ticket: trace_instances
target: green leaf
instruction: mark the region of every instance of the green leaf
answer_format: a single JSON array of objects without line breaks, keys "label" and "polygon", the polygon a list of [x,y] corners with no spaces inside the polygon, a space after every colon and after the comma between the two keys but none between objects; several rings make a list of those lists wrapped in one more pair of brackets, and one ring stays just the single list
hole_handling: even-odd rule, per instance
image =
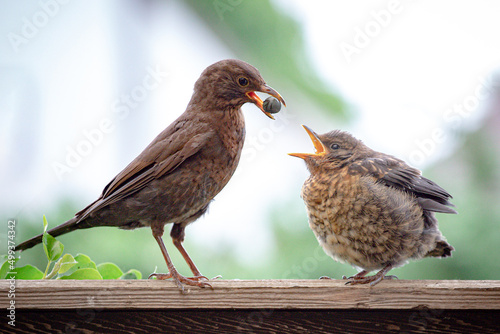
[{"label": "green leaf", "polygon": [[17,279],[34,280],[38,279],[42,279],[44,274],[37,268],[29,264],[22,267],[16,268],[15,271],[18,274],[14,274],[15,278]]},{"label": "green leaf", "polygon": [[9,272],[15,272],[15,263],[20,259],[15,257],[10,259],[8,255],[3,255],[1,256],[0,257],[0,279],[8,278],[10,277]]},{"label": "green leaf", "polygon": [[54,277],[59,273],[64,273],[71,269],[74,265],[78,263],[73,257],[73,256],[69,254],[66,254],[58,260],[54,265],[52,271],[44,278],[49,279]]},{"label": "green leaf", "polygon": [[120,279],[142,279],[142,275],[141,272],[135,269],[131,269],[120,277]]},{"label": "green leaf", "polygon": [[97,269],[101,275],[103,279],[119,279],[123,274],[122,270],[121,270],[116,264],[112,263],[107,262],[109,263],[102,263],[97,266]]},{"label": "green leaf", "polygon": [[59,270],[58,273],[61,274],[65,273],[66,272],[70,269],[76,264],[78,263],[75,259],[71,254],[66,254],[58,261],[61,261],[61,265]]},{"label": "green leaf", "polygon": [[64,249],[64,245],[49,234],[48,235],[45,231],[42,238],[42,239],[44,251],[49,261],[54,261],[58,259],[62,254]]},{"label": "green leaf", "polygon": [[92,279],[101,280],[103,279],[99,272],[96,269],[92,268],[82,268],[84,269],[79,269],[69,275],[60,277],[57,279],[70,279],[83,280]]},{"label": "green leaf", "polygon": [[80,265],[88,265],[88,266],[84,268],[91,268],[96,269],[96,265],[94,261],[91,260],[89,256],[79,253],[81,254],[77,254],[74,258],[78,263]]},{"label": "green leaf", "polygon": [[44,229],[43,233],[46,233],[48,225],[48,222],[44,214],[43,217],[43,223]]},{"label": "green leaf", "polygon": [[[58,272],[60,268],[62,260],[62,258],[56,262],[52,268],[51,272],[49,274],[44,274],[43,280],[44,279],[50,279],[57,275]],[[47,266],[46,271],[45,273],[47,273],[51,263],[53,262],[49,262]]]},{"label": "green leaf", "polygon": [[78,270],[88,268],[92,269],[96,269],[96,265],[87,255],[81,254],[79,254],[74,257],[74,259],[77,263],[75,264],[66,271],[62,273],[60,272],[59,278],[63,278],[63,277],[72,275],[72,274]]},{"label": "green leaf", "polygon": [[42,240],[44,250],[48,260],[51,261],[55,261],[62,255],[64,248],[63,244],[47,233],[48,222],[44,214],[43,218],[43,222],[44,230]]},{"label": "green leaf", "polygon": [[2,262],[0,264],[0,279],[5,279],[7,275],[7,274],[10,270],[9,269],[10,265],[6,257],[4,261],[3,259]]}]

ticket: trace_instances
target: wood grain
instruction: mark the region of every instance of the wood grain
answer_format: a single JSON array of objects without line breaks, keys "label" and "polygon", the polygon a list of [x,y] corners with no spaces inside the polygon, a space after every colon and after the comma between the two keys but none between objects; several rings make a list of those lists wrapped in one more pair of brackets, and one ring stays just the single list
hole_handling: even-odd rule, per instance
[{"label": "wood grain", "polygon": [[[353,309],[374,310],[392,309],[479,310],[500,310],[500,281],[418,281],[404,280],[384,281],[375,287],[363,286],[346,286],[342,280],[216,280],[211,282],[214,289],[190,288],[188,293],[182,295],[173,282],[150,280],[82,280],[38,280],[34,281],[16,280],[15,299],[16,310],[62,310],[66,309],[79,310],[91,309],[96,310],[168,310],[203,309],[208,310],[221,309],[232,310],[236,309],[253,310],[271,309],[276,310],[290,309],[309,310],[319,309],[324,310],[349,310]],[[9,284],[8,280],[0,280],[0,290],[5,292],[0,295],[0,306],[5,309],[9,304],[10,300],[7,295]]]},{"label": "wood grain", "polygon": [[226,309],[210,310],[189,310],[79,310],[21,310],[17,316],[16,327],[8,326],[5,321],[0,323],[0,333],[7,333],[133,333],[210,333],[214,334],[227,333],[273,333],[277,334],[296,333],[361,333],[367,334],[378,333],[444,333],[466,333],[499,334],[500,330],[499,312],[491,310],[477,310],[473,312],[462,310],[325,310],[230,310]]}]

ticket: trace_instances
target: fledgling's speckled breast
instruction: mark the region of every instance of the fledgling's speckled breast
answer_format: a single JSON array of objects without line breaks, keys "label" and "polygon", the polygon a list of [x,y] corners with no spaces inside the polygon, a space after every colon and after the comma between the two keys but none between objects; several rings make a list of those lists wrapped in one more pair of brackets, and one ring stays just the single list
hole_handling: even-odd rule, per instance
[{"label": "fledgling's speckled breast", "polygon": [[380,269],[389,264],[396,266],[404,264],[408,258],[421,258],[435,246],[437,236],[427,230],[424,234],[424,223],[421,208],[411,196],[403,192],[378,183],[370,176],[351,175],[344,171],[333,172],[310,176],[302,188],[302,196],[307,208],[309,219],[309,224],[325,252],[335,259],[369,271]]}]

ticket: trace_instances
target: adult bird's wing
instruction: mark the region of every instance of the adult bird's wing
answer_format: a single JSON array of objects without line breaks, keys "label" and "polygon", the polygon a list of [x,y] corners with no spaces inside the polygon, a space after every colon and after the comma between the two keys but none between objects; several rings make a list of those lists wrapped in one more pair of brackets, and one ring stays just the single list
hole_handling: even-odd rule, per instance
[{"label": "adult bird's wing", "polygon": [[144,188],[151,181],[173,171],[188,158],[198,152],[210,139],[214,134],[213,130],[209,129],[204,123],[197,123],[196,126],[192,122],[188,128],[184,121],[177,121],[170,126],[157,136],[153,142],[106,186],[98,199],[76,214],[80,221],[84,219],[92,212],[99,209],[116,202],[133,194]]},{"label": "adult bird's wing", "polygon": [[383,184],[412,194],[416,197],[419,204],[424,210],[447,213],[458,213],[450,207],[454,205],[448,201],[453,197],[448,192],[432,181],[422,176],[420,171],[407,165],[404,161],[387,155],[379,158],[367,158],[354,162],[350,167],[350,172],[365,175],[370,175],[378,182]]}]

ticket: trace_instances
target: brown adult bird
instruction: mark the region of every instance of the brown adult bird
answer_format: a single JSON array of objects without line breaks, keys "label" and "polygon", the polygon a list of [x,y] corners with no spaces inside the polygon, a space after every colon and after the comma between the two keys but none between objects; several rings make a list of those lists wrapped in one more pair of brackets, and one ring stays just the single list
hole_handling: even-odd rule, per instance
[{"label": "brown adult bird", "polygon": [[[206,68],[195,83],[193,95],[184,113],[153,140],[140,155],[136,158],[107,185],[98,199],[76,214],[74,218],[48,231],[53,237],[76,230],[102,226],[114,226],[124,229],[133,229],[141,227],[151,227],[153,236],[158,243],[168,267],[168,274],[151,274],[158,279],[173,279],[183,291],[183,284],[203,287],[210,286],[182,246],[186,226],[204,214],[213,198],[223,189],[233,174],[238,164],[242,150],[245,134],[244,118],[240,107],[247,102],[253,103],[269,117],[274,119],[272,115],[264,110],[262,101],[255,92],[263,92],[275,97],[285,105],[285,102],[278,92],[267,85],[257,69],[241,60],[228,59],[216,63]],[[194,277],[183,277],[175,268],[168,254],[162,239],[165,224],[173,224],[170,234],[174,244],[190,267]],[[17,250],[27,249],[41,242],[43,235],[39,235],[18,245]]]},{"label": "brown adult bird", "polygon": [[[448,244],[439,229],[434,212],[455,213],[449,200],[453,197],[437,184],[422,176],[420,171],[409,166],[403,161],[392,156],[372,150],[349,133],[337,130],[319,136],[307,126],[303,126],[309,135],[316,149],[316,154],[300,153],[289,154],[304,159],[311,176],[303,184],[301,195],[306,205],[309,218],[309,225],[326,253],[338,261],[347,262],[361,270],[356,275],[349,278],[346,284],[362,284],[369,283],[373,286],[385,278],[390,278],[394,276],[385,276],[392,268],[404,265],[410,259],[420,259],[426,257],[449,257],[454,248]],[[370,271],[379,270],[374,276],[366,276]]]}]

